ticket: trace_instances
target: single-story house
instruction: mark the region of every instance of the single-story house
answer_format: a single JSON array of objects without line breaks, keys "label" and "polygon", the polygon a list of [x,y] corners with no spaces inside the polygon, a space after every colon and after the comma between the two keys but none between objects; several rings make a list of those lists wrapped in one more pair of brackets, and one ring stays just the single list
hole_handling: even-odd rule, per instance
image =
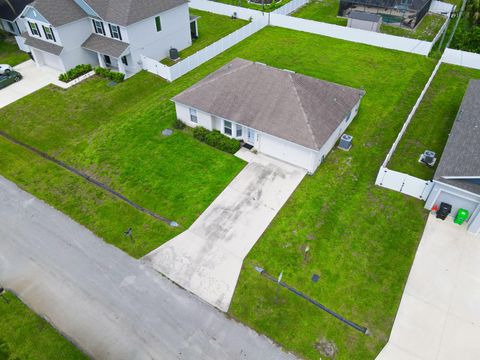
[{"label": "single-story house", "polygon": [[329,152],[357,114],[364,91],[324,81],[286,70],[277,69],[264,64],[240,59],[235,59],[199,82],[173,98],[178,119],[191,127],[202,126],[210,130],[218,130],[226,136],[240,140],[260,152],[306,169],[309,173],[313,173]]},{"label": "single-story house", "polygon": [[352,11],[348,14],[348,18],[347,27],[359,29],[376,32],[379,32],[381,27],[382,22],[382,18],[380,15],[363,12]]},{"label": "single-story house", "polygon": [[467,229],[471,232],[480,235],[480,80],[471,80],[458,113],[434,176],[434,184],[431,192],[426,202],[426,208],[430,210],[439,207],[442,202],[451,205],[452,209],[450,216],[456,217],[459,209],[464,209],[468,211]]}]

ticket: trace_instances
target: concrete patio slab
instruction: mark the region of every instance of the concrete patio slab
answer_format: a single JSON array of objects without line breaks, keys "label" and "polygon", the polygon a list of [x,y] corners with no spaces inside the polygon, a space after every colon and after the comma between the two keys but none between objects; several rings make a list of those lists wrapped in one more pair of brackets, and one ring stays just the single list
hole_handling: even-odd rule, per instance
[{"label": "concrete patio slab", "polygon": [[306,174],[304,170],[263,155],[248,155],[242,150],[240,156],[251,161],[188,230],[163,245],[146,256],[143,260],[181,286],[223,311],[227,311],[232,298],[241,268],[243,260]]},{"label": "concrete patio slab", "polygon": [[480,258],[480,238],[467,232],[466,227],[453,224],[452,220],[441,221],[430,215],[412,267],[388,343],[376,360],[419,360],[480,359],[480,306],[480,267],[478,259]]},{"label": "concrete patio slab", "polygon": [[0,108],[4,107],[38,90],[51,83],[58,84],[59,82],[58,77],[61,72],[48,67],[37,67],[34,61],[29,60],[14,67],[15,70],[22,74],[23,79],[20,81],[0,90]]}]

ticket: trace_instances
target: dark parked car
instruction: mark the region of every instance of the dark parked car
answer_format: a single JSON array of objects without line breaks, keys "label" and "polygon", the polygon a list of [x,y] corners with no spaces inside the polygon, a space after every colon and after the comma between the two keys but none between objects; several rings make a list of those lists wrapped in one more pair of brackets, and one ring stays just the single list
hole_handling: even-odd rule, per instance
[{"label": "dark parked car", "polygon": [[19,73],[15,71],[8,71],[1,75],[0,76],[0,89],[2,89],[15,82],[17,82],[21,80],[23,76]]}]

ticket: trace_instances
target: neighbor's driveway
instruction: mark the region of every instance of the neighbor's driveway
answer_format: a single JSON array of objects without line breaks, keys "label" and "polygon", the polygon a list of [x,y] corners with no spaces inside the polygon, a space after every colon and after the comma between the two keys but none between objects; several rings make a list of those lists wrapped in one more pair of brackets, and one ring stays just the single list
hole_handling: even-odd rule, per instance
[{"label": "neighbor's driveway", "polygon": [[464,226],[454,225],[451,220],[442,221],[430,216],[415,258],[393,327],[389,342],[376,360],[480,360],[480,237],[467,233]]},{"label": "neighbor's driveway", "polygon": [[156,272],[112,246],[105,243],[90,232],[61,213],[19,189],[13,184],[0,177],[0,284],[12,290],[33,310],[49,319],[51,323],[83,349],[92,358],[106,360],[162,360],[197,359],[207,360],[258,359],[279,360],[296,359],[293,355],[284,353],[270,341],[247,327],[227,318],[219,311],[190,294]]},{"label": "neighbor's driveway", "polygon": [[0,90],[0,108],[4,107],[13,102],[30,94],[51,83],[59,83],[58,77],[60,73],[59,71],[46,67],[37,68],[35,61],[29,60],[14,67],[15,70],[22,74],[23,79],[20,81]]},{"label": "neighbor's driveway", "polygon": [[152,252],[143,259],[149,263],[156,269],[186,289],[192,292],[211,304],[224,311],[228,310],[242,265],[243,260],[306,174],[305,171],[292,165],[278,161],[263,155],[252,155],[242,149],[241,156],[248,157],[249,163],[189,229]]}]

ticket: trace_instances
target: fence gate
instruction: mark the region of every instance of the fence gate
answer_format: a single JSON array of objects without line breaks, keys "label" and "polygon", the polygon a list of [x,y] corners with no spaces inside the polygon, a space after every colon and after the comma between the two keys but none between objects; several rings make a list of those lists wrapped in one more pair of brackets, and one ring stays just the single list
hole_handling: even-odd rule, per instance
[{"label": "fence gate", "polygon": [[426,200],[433,186],[433,181],[420,179],[400,172],[394,171],[384,167],[381,167],[376,180],[376,185],[389,189],[397,191],[422,200]]}]

